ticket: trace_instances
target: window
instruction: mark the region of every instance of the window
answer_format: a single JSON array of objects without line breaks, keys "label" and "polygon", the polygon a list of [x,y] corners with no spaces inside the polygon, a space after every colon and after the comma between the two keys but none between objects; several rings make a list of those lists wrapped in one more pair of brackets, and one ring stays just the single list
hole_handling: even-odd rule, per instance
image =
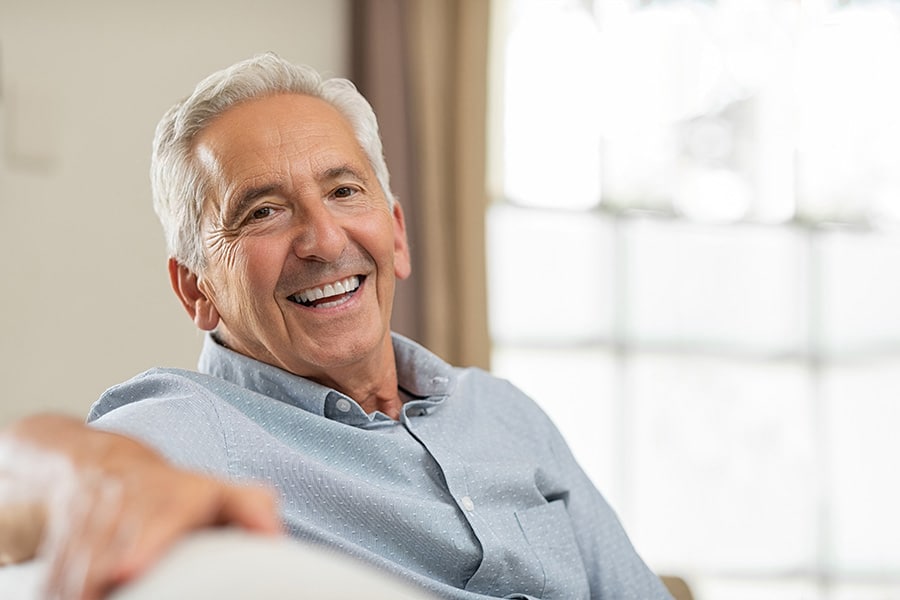
[{"label": "window", "polygon": [[900,482],[893,464],[900,451],[900,142],[900,2],[820,0],[497,0],[495,107],[493,201],[487,217],[490,316],[494,371],[529,392],[560,426],[586,470],[616,508],[640,552],[655,570],[689,578],[698,599],[783,598],[867,599],[900,597]]}]

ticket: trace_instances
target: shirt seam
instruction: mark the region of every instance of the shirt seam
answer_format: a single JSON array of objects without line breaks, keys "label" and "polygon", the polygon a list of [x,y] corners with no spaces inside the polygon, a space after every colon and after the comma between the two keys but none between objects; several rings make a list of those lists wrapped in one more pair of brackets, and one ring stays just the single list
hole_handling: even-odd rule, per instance
[{"label": "shirt seam", "polygon": [[224,422],[216,402],[208,393],[203,393],[203,398],[209,405],[215,417],[215,424],[220,435],[225,455],[225,466],[228,473],[233,476],[235,475],[233,467],[234,464],[230,441]]}]

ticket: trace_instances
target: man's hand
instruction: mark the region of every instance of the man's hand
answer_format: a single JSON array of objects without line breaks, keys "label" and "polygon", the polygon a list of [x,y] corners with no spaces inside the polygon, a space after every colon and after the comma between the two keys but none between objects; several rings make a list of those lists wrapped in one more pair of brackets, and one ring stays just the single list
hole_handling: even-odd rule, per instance
[{"label": "man's hand", "polygon": [[189,531],[210,526],[233,524],[265,534],[277,534],[281,529],[273,493],[257,488],[234,485],[173,467],[156,453],[129,438],[89,428],[70,418],[46,415],[23,419],[1,437],[5,450],[0,453],[0,468],[31,489],[40,488],[46,522],[39,553],[48,562],[47,598],[97,600],[113,588],[136,577],[156,561],[172,543]]},{"label": "man's hand", "polygon": [[33,558],[39,546],[44,526],[44,510],[42,504],[33,499],[22,499],[19,494],[11,495],[14,482],[3,478],[0,482],[0,566],[21,562]]}]

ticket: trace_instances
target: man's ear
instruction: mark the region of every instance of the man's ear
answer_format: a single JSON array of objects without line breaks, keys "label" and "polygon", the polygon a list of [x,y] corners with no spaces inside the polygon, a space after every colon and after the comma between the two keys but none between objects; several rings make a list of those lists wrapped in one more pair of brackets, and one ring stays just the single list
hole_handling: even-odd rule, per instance
[{"label": "man's ear", "polygon": [[406,279],[411,273],[411,259],[405,225],[405,218],[399,203],[395,201],[392,209],[394,226],[394,264],[395,276],[399,279]]},{"label": "man's ear", "polygon": [[168,267],[172,287],[187,312],[199,329],[206,331],[213,331],[219,323],[219,315],[213,303],[200,287],[197,275],[173,258],[169,258]]}]

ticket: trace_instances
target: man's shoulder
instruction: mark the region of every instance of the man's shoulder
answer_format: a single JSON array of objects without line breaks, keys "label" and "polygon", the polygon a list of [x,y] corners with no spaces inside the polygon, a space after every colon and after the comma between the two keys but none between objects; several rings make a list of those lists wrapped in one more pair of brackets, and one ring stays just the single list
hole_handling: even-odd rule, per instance
[{"label": "man's shoulder", "polygon": [[196,400],[214,398],[226,394],[233,385],[217,377],[185,369],[160,367],[150,369],[139,374],[128,380],[108,388],[92,406],[86,421],[91,422],[121,407],[148,400],[166,400],[170,401],[187,398]]},{"label": "man's shoulder", "polygon": [[227,410],[224,387],[231,384],[210,376],[182,369],[154,368],[106,390],[91,408],[86,420],[91,426],[135,439],[154,449],[172,463],[182,467],[225,476],[231,472],[228,460],[230,444],[227,434],[235,428],[233,413]]},{"label": "man's shoulder", "polygon": [[458,401],[471,405],[468,410],[476,410],[485,416],[492,415],[503,418],[504,422],[517,421],[529,427],[552,428],[554,427],[544,411],[531,396],[509,380],[475,367],[457,369],[457,388],[454,395]]}]

